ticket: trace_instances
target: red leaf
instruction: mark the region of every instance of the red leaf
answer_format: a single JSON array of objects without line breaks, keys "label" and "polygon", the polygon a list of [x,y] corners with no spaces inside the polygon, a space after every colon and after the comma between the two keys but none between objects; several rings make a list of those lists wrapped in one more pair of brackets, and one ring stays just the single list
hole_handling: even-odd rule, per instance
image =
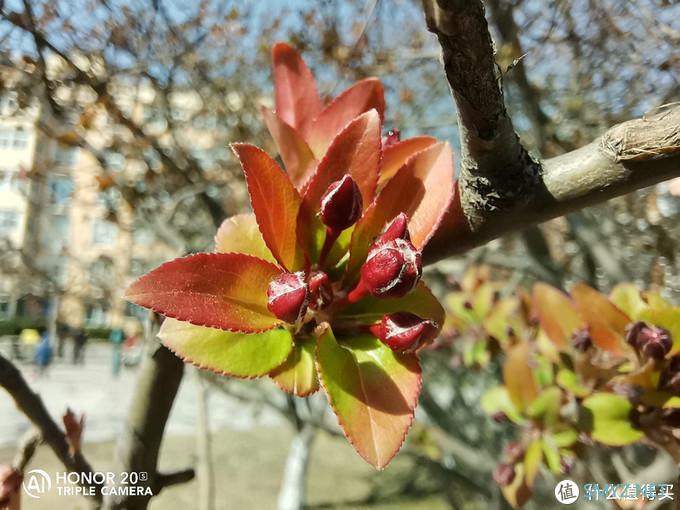
[{"label": "red leaf", "polygon": [[373,109],[377,110],[382,125],[385,107],[384,90],[380,81],[375,78],[369,78],[358,82],[343,92],[328,105],[323,110],[303,134],[317,158],[321,158],[338,133],[346,127],[348,123],[357,117]]},{"label": "red leaf", "polygon": [[291,271],[295,271],[300,268],[302,257],[298,248],[296,235],[298,214],[300,207],[301,199],[298,193],[286,175],[270,157],[262,150],[252,145],[246,144],[232,144],[232,148],[239,159],[243,168],[253,210],[263,237],[272,254],[283,267]]},{"label": "red leaf", "polygon": [[315,229],[324,227],[315,215],[320,208],[321,198],[331,183],[340,179],[346,174],[350,174],[361,191],[363,204],[368,204],[372,202],[378,178],[380,151],[380,120],[376,111],[372,110],[353,120],[333,141],[310,181],[304,196],[301,214],[301,220],[298,227],[301,231],[300,237],[306,244],[310,252],[314,252]]},{"label": "red leaf", "polygon": [[616,354],[624,355],[630,353],[630,348],[626,343],[624,338],[626,326],[631,322],[630,318],[605,296],[594,289],[582,283],[578,283],[572,288],[571,295],[580,314],[588,324],[590,333],[593,343],[603,350]]},{"label": "red leaf", "polygon": [[388,183],[364,214],[355,228],[352,239],[350,260],[347,271],[350,278],[354,276],[365,259],[371,242],[386,224],[400,213],[405,213],[409,218],[409,230],[414,246],[421,250],[436,230],[450,203],[454,193],[453,168],[453,156],[448,143],[440,142],[420,152],[410,159]]},{"label": "red leaf", "polygon": [[519,410],[524,410],[535,400],[538,395],[538,388],[534,379],[533,372],[530,363],[530,345],[526,342],[521,342],[509,348],[506,352],[506,358],[503,368],[503,380],[513,403]]},{"label": "red leaf", "polygon": [[305,184],[313,171],[316,161],[310,148],[300,134],[293,128],[282,120],[271,110],[263,106],[261,109],[261,113],[270,133],[273,137],[285,166],[288,175],[293,184],[299,189]]},{"label": "red leaf", "polygon": [[234,253],[201,253],[170,261],[141,277],[128,287],[125,297],[131,302],[170,317],[197,325],[242,332],[256,332],[271,329],[282,323],[267,310],[267,290],[269,282],[282,271],[279,267],[255,257]]},{"label": "red leaf", "polygon": [[573,303],[566,294],[555,288],[544,283],[536,283],[533,289],[533,306],[538,314],[541,326],[551,341],[560,349],[570,348],[572,335],[584,325]]},{"label": "red leaf", "polygon": [[81,452],[82,434],[84,430],[85,418],[84,413],[78,420],[75,414],[68,408],[62,418],[66,431],[67,439],[71,450],[71,454],[77,454]]},{"label": "red leaf", "polygon": [[406,139],[384,148],[383,151],[382,161],[379,179],[379,185],[381,186],[394,176],[397,172],[406,162],[411,157],[418,152],[431,146],[437,141],[434,137],[426,136],[418,136],[408,139]]},{"label": "red leaf", "polygon": [[276,112],[281,119],[295,129],[302,130],[321,110],[322,106],[321,101],[317,92],[314,77],[296,49],[280,41],[272,47],[272,61],[275,86],[275,94]]}]

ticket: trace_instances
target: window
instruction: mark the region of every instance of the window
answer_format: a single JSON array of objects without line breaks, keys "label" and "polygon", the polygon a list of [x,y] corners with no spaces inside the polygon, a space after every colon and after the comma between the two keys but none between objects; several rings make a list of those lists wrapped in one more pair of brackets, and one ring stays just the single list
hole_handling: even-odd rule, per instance
[{"label": "window", "polygon": [[118,231],[117,225],[111,222],[104,220],[95,220],[93,224],[92,235],[92,243],[98,245],[113,245],[115,242],[117,237]]},{"label": "window", "polygon": [[12,144],[14,129],[6,127],[0,127],[0,149],[4,149],[11,148]]},{"label": "window", "polygon": [[59,205],[67,203],[70,199],[73,191],[73,182],[71,178],[63,176],[56,177],[50,177],[48,181],[49,197],[51,203]]},{"label": "window", "polygon": [[17,109],[17,95],[16,91],[9,91],[0,98],[0,114],[5,115],[12,115]]},{"label": "window", "polygon": [[13,148],[16,149],[22,149],[27,148],[30,136],[28,131],[21,127],[18,127],[14,133]]},{"label": "window", "polygon": [[18,226],[19,222],[19,212],[13,209],[0,209],[0,233],[7,233],[13,231]]},{"label": "window", "polygon": [[62,145],[58,145],[55,150],[54,157],[55,163],[60,166],[69,168],[75,165],[77,159],[78,153],[78,148],[69,146]]}]

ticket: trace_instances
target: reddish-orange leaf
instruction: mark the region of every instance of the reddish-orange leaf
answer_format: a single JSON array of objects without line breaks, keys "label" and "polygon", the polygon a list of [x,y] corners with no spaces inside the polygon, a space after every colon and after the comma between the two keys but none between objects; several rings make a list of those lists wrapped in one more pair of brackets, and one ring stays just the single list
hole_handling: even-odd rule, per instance
[{"label": "reddish-orange leaf", "polygon": [[570,298],[559,290],[545,283],[536,283],[533,288],[533,306],[538,315],[541,326],[550,340],[560,349],[564,349],[570,347],[572,334],[585,325],[579,314]]},{"label": "reddish-orange leaf", "polygon": [[323,157],[327,149],[338,133],[346,127],[348,123],[360,115],[375,109],[379,116],[381,125],[385,109],[384,90],[380,81],[374,78],[370,78],[358,82],[343,92],[328,105],[324,109],[303,134],[309,145],[317,158]]},{"label": "reddish-orange leaf", "polygon": [[287,173],[295,187],[299,189],[303,186],[310,176],[315,166],[316,161],[312,152],[300,134],[293,128],[282,120],[272,111],[262,105],[261,113],[270,133],[276,144],[280,155],[284,163]]},{"label": "reddish-orange leaf", "polygon": [[313,75],[296,49],[280,41],[272,47],[272,61],[275,86],[275,94],[276,112],[281,119],[289,125],[298,130],[303,130],[321,110],[322,104],[317,91]]},{"label": "reddish-orange leaf", "polygon": [[403,140],[387,147],[383,149],[383,154],[379,179],[379,186],[381,186],[394,176],[397,172],[406,162],[411,157],[418,152],[432,145],[437,141],[434,137],[426,136],[417,136],[412,138]]},{"label": "reddish-orange leaf", "polygon": [[528,342],[521,342],[509,348],[506,352],[506,359],[503,368],[503,376],[504,382],[513,403],[517,408],[522,410],[527,408],[536,398],[538,394],[538,388],[534,378],[530,362],[530,346]]},{"label": "reddish-orange leaf", "polygon": [[243,168],[253,210],[263,237],[272,254],[283,267],[291,271],[296,271],[301,266],[302,258],[297,242],[296,234],[298,213],[300,208],[301,198],[289,179],[276,163],[263,151],[255,146],[247,144],[233,144],[232,147],[239,159]]},{"label": "reddish-orange leaf", "polygon": [[449,144],[442,141],[420,152],[410,159],[388,183],[358,222],[353,234],[350,260],[347,271],[350,278],[354,275],[365,259],[371,241],[379,233],[386,223],[403,211],[409,218],[409,231],[415,248],[422,249],[436,230],[449,205],[454,193],[453,166],[453,156]]},{"label": "reddish-orange leaf", "polygon": [[233,331],[250,332],[264,331],[278,326],[281,322],[267,310],[267,289],[270,281],[282,271],[279,267],[256,257],[234,253],[200,253],[170,261],[141,277],[130,285],[126,292],[126,299],[138,305],[176,319],[198,325]]},{"label": "reddish-orange leaf", "polygon": [[314,210],[319,208],[320,200],[330,184],[340,179],[346,174],[351,175],[361,191],[364,205],[370,204],[373,199],[378,179],[380,151],[380,120],[378,114],[374,109],[354,119],[334,139],[327,152],[319,164],[310,182],[305,194],[305,202],[311,205]]},{"label": "reddish-orange leaf", "polygon": [[572,288],[571,296],[581,316],[589,326],[591,337],[594,343],[600,348],[611,353],[623,355],[628,353],[630,349],[624,338],[626,326],[631,322],[630,318],[605,296],[594,289],[582,283],[578,283]]}]

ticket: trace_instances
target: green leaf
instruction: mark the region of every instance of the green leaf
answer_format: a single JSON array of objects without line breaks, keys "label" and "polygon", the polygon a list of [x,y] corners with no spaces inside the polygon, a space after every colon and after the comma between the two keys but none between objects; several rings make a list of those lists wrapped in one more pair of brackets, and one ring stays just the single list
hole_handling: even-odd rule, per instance
[{"label": "green leaf", "polygon": [[575,444],[578,440],[578,431],[571,427],[567,427],[560,430],[554,431],[548,434],[556,446],[560,448],[566,448],[570,447]]},{"label": "green leaf", "polygon": [[223,253],[239,253],[251,255],[272,263],[277,264],[276,260],[271,253],[264,240],[257,224],[254,213],[236,215],[228,218],[221,224],[215,236],[215,251]]},{"label": "green leaf", "polygon": [[545,438],[542,442],[542,447],[544,456],[546,460],[546,464],[552,473],[556,475],[561,473],[560,453],[556,445],[549,440]]},{"label": "green leaf", "polygon": [[491,415],[498,411],[503,412],[513,423],[521,423],[524,421],[521,415],[515,407],[505,386],[495,386],[486,391],[482,397],[480,404],[482,409],[486,414]]},{"label": "green leaf", "polygon": [[319,383],[316,371],[315,361],[316,339],[312,337],[306,337],[304,338],[296,338],[294,348],[284,363],[272,371],[270,375],[273,380],[282,390],[300,397],[304,397],[316,392],[319,388]]},{"label": "green leaf", "polygon": [[557,421],[561,405],[562,391],[558,388],[553,386],[543,390],[527,409],[527,414],[531,417],[537,419],[542,419],[546,427],[551,428]]},{"label": "green leaf", "polygon": [[329,327],[318,340],[317,360],[320,379],[330,403],[346,436],[355,449],[365,460],[378,469],[383,469],[392,459],[400,448],[412,423],[421,385],[421,370],[416,355],[394,352],[377,339],[369,335],[362,335],[337,342]]},{"label": "green leaf", "polygon": [[634,443],[644,436],[643,432],[633,427],[630,421],[630,416],[633,406],[629,400],[622,396],[604,392],[595,394],[585,399],[582,404],[587,411],[586,415],[579,421],[590,433],[594,439],[604,444],[612,446],[622,446]]},{"label": "green leaf", "polygon": [[573,371],[562,367],[558,372],[556,377],[556,381],[559,386],[579,397],[587,397],[590,393],[590,389],[585,386],[580,382],[577,374]]},{"label": "green leaf", "polygon": [[280,328],[253,334],[234,333],[218,329],[199,326],[169,318],[165,318],[158,335],[164,345],[186,362],[217,373],[245,378],[250,378],[265,375],[283,363],[289,355],[293,347],[292,336],[288,330]]},{"label": "green leaf", "polygon": [[641,312],[648,307],[647,303],[642,299],[642,295],[639,289],[634,285],[630,283],[621,283],[614,287],[610,294],[610,298],[613,303],[624,312],[633,320],[638,320]]},{"label": "green leaf", "polygon": [[422,318],[434,320],[441,329],[444,322],[445,314],[443,307],[425,284],[421,281],[413,291],[404,297],[392,299],[381,299],[370,296],[366,297],[342,310],[337,317],[341,319],[350,319],[366,324],[370,324],[380,320],[386,314],[406,311],[417,315]]},{"label": "green leaf", "polygon": [[530,487],[534,486],[533,485],[542,461],[543,456],[542,447],[542,441],[539,439],[534,439],[527,448],[524,456],[525,476],[526,484]]}]

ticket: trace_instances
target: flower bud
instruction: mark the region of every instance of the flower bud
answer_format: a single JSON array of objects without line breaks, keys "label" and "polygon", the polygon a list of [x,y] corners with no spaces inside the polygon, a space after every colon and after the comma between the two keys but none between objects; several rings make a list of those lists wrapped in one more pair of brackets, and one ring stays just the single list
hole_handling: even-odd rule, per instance
[{"label": "flower bud", "polygon": [[374,242],[374,245],[397,239],[402,239],[410,241],[410,234],[408,228],[408,216],[404,213],[400,213],[384,228],[380,235],[377,236]]},{"label": "flower bud", "polygon": [[333,298],[333,290],[331,282],[327,274],[322,271],[315,271],[309,277],[308,282],[310,297],[309,307],[312,309],[317,310],[321,309],[330,304]]},{"label": "flower bud", "polygon": [[361,193],[357,185],[350,175],[345,175],[341,180],[333,182],[327,189],[321,199],[321,220],[327,226],[339,232],[346,229],[354,224],[358,220],[361,215],[363,203]]},{"label": "flower bud", "polygon": [[382,141],[383,147],[388,147],[395,144],[400,141],[400,131],[397,127],[388,131],[386,135],[384,136]]},{"label": "flower bud", "polygon": [[507,444],[504,449],[504,456],[506,460],[510,463],[514,463],[520,460],[524,456],[525,450],[523,446],[518,442],[514,441]]},{"label": "flower bud", "polygon": [[408,240],[396,239],[382,243],[374,243],[361,270],[361,280],[367,291],[377,298],[396,298],[404,296],[413,290],[422,276],[422,255]]},{"label": "flower bud", "polygon": [[305,281],[305,276],[303,272],[297,272],[295,273],[282,273],[271,281],[267,290],[268,302],[268,309],[279,319],[289,323],[294,323],[298,320],[305,314],[309,298],[309,292],[307,283]]},{"label": "flower bud", "polygon": [[501,486],[505,486],[510,485],[513,481],[515,477],[515,470],[513,464],[502,463],[497,465],[493,473],[493,479]]},{"label": "flower bud", "polygon": [[592,347],[593,343],[588,328],[584,327],[574,332],[571,338],[572,345],[577,351],[581,352],[585,352]]},{"label": "flower bud", "polygon": [[422,318],[414,314],[406,312],[401,312],[392,314],[385,315],[382,320],[377,329],[377,337],[395,352],[414,352],[420,347],[428,343],[433,340],[437,333],[437,326],[435,322],[431,320]]},{"label": "flower bud", "polygon": [[626,336],[627,342],[650,358],[657,360],[662,360],[670,351],[672,347],[672,339],[669,331],[663,328],[655,326],[651,326],[641,321],[639,321],[627,327]]},{"label": "flower bud", "polygon": [[510,420],[506,413],[500,410],[497,410],[490,415],[491,420],[498,424],[502,424],[511,422],[510,421]]}]

